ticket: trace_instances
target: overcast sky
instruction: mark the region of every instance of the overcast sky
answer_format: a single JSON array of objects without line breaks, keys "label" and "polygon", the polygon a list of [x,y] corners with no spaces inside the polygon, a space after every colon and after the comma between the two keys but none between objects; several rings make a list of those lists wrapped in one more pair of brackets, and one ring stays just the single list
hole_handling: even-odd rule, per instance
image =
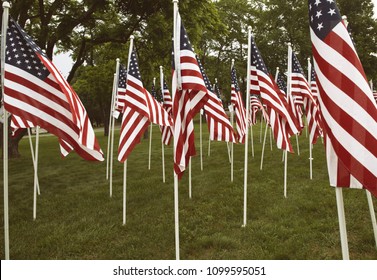
[{"label": "overcast sky", "polygon": [[[60,54],[56,56],[54,56],[53,61],[56,66],[61,72],[66,79],[73,64],[72,58],[71,60],[69,53],[63,53],[65,54]],[[374,17],[377,18],[377,0],[373,0],[372,2],[374,3]]]}]

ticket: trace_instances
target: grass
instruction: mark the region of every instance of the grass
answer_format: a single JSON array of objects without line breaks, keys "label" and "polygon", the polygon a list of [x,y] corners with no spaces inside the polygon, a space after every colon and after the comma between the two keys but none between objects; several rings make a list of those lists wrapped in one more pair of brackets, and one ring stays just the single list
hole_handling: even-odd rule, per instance
[{"label": "grass", "polygon": [[[166,169],[166,184],[162,183],[160,131],[154,125],[152,151],[152,168],[148,171],[148,140],[143,140],[132,153],[128,161],[127,194],[127,224],[122,226],[122,191],[123,165],[114,160],[113,198],[109,198],[109,186],[106,177],[106,162],[98,163],[85,162],[73,153],[65,159],[60,158],[58,143],[55,137],[40,137],[39,174],[41,194],[38,198],[37,218],[34,222],[32,217],[33,197],[33,170],[27,137],[20,142],[21,158],[9,160],[9,196],[10,252],[11,259],[175,259],[172,146],[165,148]],[[309,152],[305,132],[300,138],[300,155],[288,155],[288,198],[283,198],[283,164],[281,160],[282,152],[274,146],[272,152],[267,144],[263,171],[259,170],[261,151],[261,144],[259,140],[259,125],[254,127],[255,158],[249,157],[248,222],[245,228],[241,227],[243,216],[243,189],[244,145],[235,145],[234,168],[234,183],[230,182],[230,167],[225,142],[211,142],[211,155],[207,156],[208,134],[205,124],[203,130],[204,171],[200,171],[200,158],[194,157],[192,163],[193,198],[188,198],[188,171],[180,182],[179,191],[180,238],[181,259],[341,259],[335,192],[329,185],[324,150],[320,140],[314,147],[313,180],[309,180]],[[350,255],[350,259],[377,259],[377,253],[365,191],[345,189],[344,196]],[[97,133],[102,149],[106,152],[107,138]],[[4,259],[4,235],[0,236],[0,257]],[[196,142],[199,153],[199,134],[197,130]],[[3,198],[1,193],[1,209],[3,209]],[[118,143],[119,130],[114,143]],[[1,220],[1,232],[3,232],[3,220]]]}]

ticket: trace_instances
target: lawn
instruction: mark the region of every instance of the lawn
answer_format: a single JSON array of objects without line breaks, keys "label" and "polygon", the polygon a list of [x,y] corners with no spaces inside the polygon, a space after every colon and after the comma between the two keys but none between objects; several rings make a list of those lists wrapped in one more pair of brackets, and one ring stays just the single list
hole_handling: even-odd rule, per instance
[{"label": "lawn", "polygon": [[[106,179],[106,162],[97,163],[85,162],[74,153],[61,160],[56,137],[40,137],[39,176],[41,194],[38,198],[37,220],[33,221],[33,171],[28,141],[25,137],[20,144],[21,158],[9,160],[9,195],[10,259],[175,259],[172,146],[165,148],[166,170],[166,183],[162,182],[160,131],[154,125],[151,170],[148,170],[148,140],[143,140],[134,150],[128,160],[127,195],[127,224],[122,226],[122,191],[123,165],[117,161],[115,148],[113,197],[109,198],[109,185]],[[324,150],[320,140],[313,150],[313,180],[309,180],[309,159],[308,140],[304,132],[300,139],[300,155],[288,155],[288,198],[283,197],[283,172],[282,153],[274,144],[273,151],[267,144],[263,171],[259,170],[262,145],[259,138],[260,124],[254,127],[255,158],[251,158],[251,147],[249,147],[248,219],[246,228],[241,228],[243,217],[243,193],[244,145],[234,145],[234,182],[230,182],[230,169],[226,144],[222,142],[211,142],[211,155],[208,156],[208,132],[205,124],[203,130],[204,171],[200,171],[200,160],[198,156],[192,159],[192,199],[188,195],[188,171],[180,181],[179,192],[180,238],[181,259],[341,259],[335,190],[329,186]],[[377,253],[365,191],[345,189],[344,196],[350,255],[350,259],[377,259]],[[107,139],[102,132],[97,132],[102,149],[106,152]],[[4,235],[0,234],[0,258],[4,260]],[[196,145],[199,154],[199,127],[196,121]],[[115,139],[117,147],[119,133],[117,129]],[[1,232],[4,232],[3,221],[1,217]],[[3,212],[3,198],[1,193],[1,208]],[[296,151],[296,142],[293,138],[293,144]],[[376,198],[373,205],[377,209]]]}]

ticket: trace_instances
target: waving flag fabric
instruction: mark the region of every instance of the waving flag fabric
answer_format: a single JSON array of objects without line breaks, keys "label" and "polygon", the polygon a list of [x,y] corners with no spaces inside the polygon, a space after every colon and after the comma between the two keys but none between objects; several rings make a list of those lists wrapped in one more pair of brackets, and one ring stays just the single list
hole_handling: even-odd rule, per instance
[{"label": "waving flag fabric", "polygon": [[231,103],[233,107],[235,114],[236,119],[237,141],[237,142],[241,143],[245,143],[246,127],[246,111],[242,98],[240,89],[238,84],[236,71],[234,65],[233,65],[231,69]]},{"label": "waving flag fabric", "polygon": [[[170,116],[171,116],[172,112],[172,99],[167,85],[165,81],[164,83],[162,92],[163,106],[163,107]],[[162,142],[166,145],[170,145],[171,140],[173,136],[173,130],[172,126],[160,126],[160,128],[162,135]]]},{"label": "waving flag fabric", "polygon": [[173,87],[172,89],[175,93],[173,97],[173,105],[174,135],[174,169],[179,179],[182,177],[183,173],[188,165],[190,157],[196,155],[194,140],[194,134],[193,117],[197,114],[207,101],[209,97],[200,69],[187,34],[178,12],[175,38],[179,41],[177,43],[178,49],[173,51]]},{"label": "waving flag fabric", "polygon": [[309,0],[309,11],[310,29],[315,69],[319,91],[319,100],[326,137],[327,158],[330,181],[331,186],[346,187],[365,187],[375,196],[377,196],[377,108],[364,71],[346,27],[343,22],[335,1],[329,1]]},{"label": "waving flag fabric", "polygon": [[[142,82],[135,50],[132,50],[131,58],[129,63],[129,67],[126,80],[125,105],[122,121],[118,152],[118,159],[120,162],[124,162],[132,151],[135,145],[139,143],[143,133],[144,133],[150,122],[160,125],[167,126],[172,126],[172,121],[169,115],[144,87]],[[121,71],[119,71],[119,75],[121,75]],[[119,80],[123,79],[119,76]]]},{"label": "waving flag fabric", "polygon": [[102,161],[104,158],[86,111],[83,105],[75,92],[53,64],[25,31],[12,19],[10,18],[7,33],[4,88],[4,101],[6,110],[16,116],[13,120],[13,124],[17,123],[22,127],[21,121],[25,126],[38,125],[58,137],[63,155],[66,156],[71,150],[75,150],[78,155],[87,160],[93,160]]},{"label": "waving flag fabric", "polygon": [[123,112],[125,108],[125,97],[126,89],[127,75],[127,71],[125,67],[121,64],[120,63],[119,68],[118,83],[118,87],[116,99],[116,109],[119,113],[123,113]]},{"label": "waving flag fabric", "polygon": [[231,125],[222,105],[220,98],[213,92],[213,88],[207,76],[199,58],[197,57],[198,64],[202,74],[208,93],[209,97],[207,102],[204,106],[205,114],[206,114],[207,124],[210,136],[210,140],[224,141],[229,142],[236,142],[233,128]]}]

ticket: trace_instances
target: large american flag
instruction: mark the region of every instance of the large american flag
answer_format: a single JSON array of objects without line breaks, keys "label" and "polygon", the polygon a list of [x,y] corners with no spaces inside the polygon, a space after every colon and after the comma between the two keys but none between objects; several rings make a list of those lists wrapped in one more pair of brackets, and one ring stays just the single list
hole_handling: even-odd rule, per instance
[{"label": "large american flag", "polygon": [[209,97],[207,102],[204,106],[205,114],[206,114],[207,124],[210,136],[210,140],[224,141],[229,142],[236,142],[233,128],[231,125],[222,105],[221,99],[215,94],[212,86],[207,76],[199,58],[197,57],[198,64],[202,74],[208,93]]},{"label": "large american flag", "polygon": [[[165,81],[164,80],[162,94],[163,103],[163,107],[170,116],[172,113],[172,99],[167,85]],[[172,126],[160,126],[160,128],[162,136],[162,142],[166,145],[170,145],[171,140],[173,136],[173,130]]]},{"label": "large american flag", "polygon": [[127,71],[125,67],[121,64],[120,63],[119,67],[118,84],[116,96],[116,104],[115,108],[119,113],[123,113],[123,112],[125,108],[125,97],[126,89],[127,75]]},{"label": "large american flag", "polygon": [[231,104],[232,104],[236,119],[237,140],[240,144],[245,142],[246,128],[247,123],[246,120],[246,111],[242,98],[240,89],[238,84],[236,70],[234,66],[234,64],[231,69]]},{"label": "large american flag", "polygon": [[250,51],[251,59],[251,71],[250,75],[251,91],[252,94],[256,94],[261,96],[263,104],[267,106],[271,127],[272,127],[278,148],[293,152],[293,149],[289,140],[289,135],[297,134],[299,125],[288,105],[285,97],[276,84],[274,80],[269,73],[252,35],[251,37],[251,47]]},{"label": "large american flag", "polygon": [[75,150],[81,157],[87,160],[95,160],[102,161],[104,158],[86,111],[83,105],[75,92],[53,64],[25,31],[12,19],[10,19],[7,31],[4,89],[4,101],[6,110],[15,115],[13,119],[13,124],[18,123],[20,127],[38,125],[58,137],[62,153],[65,157],[71,150]]},{"label": "large american flag", "polygon": [[209,97],[200,69],[185,29],[182,23],[180,16],[178,12],[177,17],[175,39],[176,37],[178,49],[173,51],[173,85],[172,89],[175,93],[173,97],[174,140],[174,170],[180,180],[189,162],[190,157],[196,155],[194,140],[194,134],[193,117],[197,114],[207,101]]},{"label": "large american flag", "polygon": [[319,91],[319,101],[323,119],[323,123],[326,136],[327,161],[330,180],[330,185],[341,187],[365,187],[375,196],[377,196],[377,106],[374,101],[372,92],[368,84],[366,76],[353,44],[335,2],[331,0],[309,0],[309,13],[310,29],[315,69]]},{"label": "large american flag", "polygon": [[120,162],[124,162],[132,151],[136,144],[138,144],[143,134],[150,122],[160,125],[167,126],[172,126],[172,120],[169,115],[156,100],[143,86],[136,53],[135,50],[132,50],[126,81],[125,106],[122,120],[119,143],[118,154],[118,159]]}]

